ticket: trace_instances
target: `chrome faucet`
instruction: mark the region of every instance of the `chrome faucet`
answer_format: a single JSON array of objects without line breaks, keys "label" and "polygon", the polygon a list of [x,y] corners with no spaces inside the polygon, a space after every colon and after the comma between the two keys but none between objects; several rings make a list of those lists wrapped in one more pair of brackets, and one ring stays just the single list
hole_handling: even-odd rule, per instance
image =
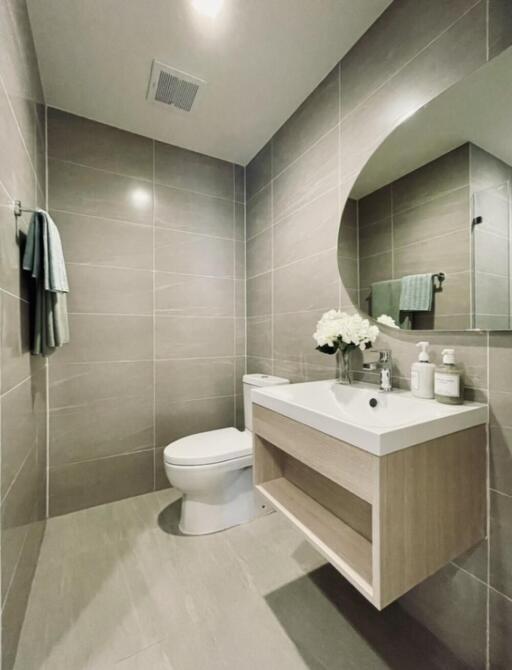
[{"label": "chrome faucet", "polygon": [[380,374],[380,390],[384,392],[392,392],[392,356],[390,350],[371,350],[363,353],[364,359],[373,359],[363,363],[363,370],[370,371],[375,370],[379,370]]}]

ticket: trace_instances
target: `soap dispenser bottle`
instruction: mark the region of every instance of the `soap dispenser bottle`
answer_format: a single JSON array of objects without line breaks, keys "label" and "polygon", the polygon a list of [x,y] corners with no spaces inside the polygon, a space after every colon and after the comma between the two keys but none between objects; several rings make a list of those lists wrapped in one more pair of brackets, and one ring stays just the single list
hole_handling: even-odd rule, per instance
[{"label": "soap dispenser bottle", "polygon": [[444,349],[442,352],[442,365],[437,367],[435,373],[435,398],[438,402],[446,404],[463,404],[464,400],[464,389],[462,373],[455,363],[455,353],[454,349]]},{"label": "soap dispenser bottle", "polygon": [[428,350],[429,342],[422,341],[417,343],[417,347],[421,349],[417,362],[413,363],[411,370],[411,391],[414,396],[422,398],[434,398],[434,379],[435,365],[430,362]]}]

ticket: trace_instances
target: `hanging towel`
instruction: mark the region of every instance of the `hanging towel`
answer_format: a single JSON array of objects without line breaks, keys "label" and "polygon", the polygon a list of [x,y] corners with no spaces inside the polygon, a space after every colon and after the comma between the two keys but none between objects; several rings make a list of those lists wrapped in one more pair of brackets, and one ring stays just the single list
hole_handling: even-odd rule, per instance
[{"label": "hanging towel", "polygon": [[388,280],[376,282],[371,284],[371,316],[375,319],[382,315],[386,315],[392,317],[397,325],[399,321],[401,285],[401,280]]},{"label": "hanging towel", "polygon": [[31,296],[31,354],[47,356],[56,348],[70,341],[67,312],[67,295],[69,288],[60,236],[57,227],[47,212],[39,209],[34,212],[29,226],[23,260],[23,269],[31,273],[33,281]]},{"label": "hanging towel", "polygon": [[432,307],[433,297],[433,273],[421,274],[406,276],[401,279],[401,287],[400,310],[405,311],[430,311]]}]

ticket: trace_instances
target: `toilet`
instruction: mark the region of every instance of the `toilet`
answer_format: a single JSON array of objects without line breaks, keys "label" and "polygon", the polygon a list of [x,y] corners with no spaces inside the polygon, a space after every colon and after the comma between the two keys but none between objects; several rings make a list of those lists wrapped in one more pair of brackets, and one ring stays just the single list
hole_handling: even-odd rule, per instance
[{"label": "toilet", "polygon": [[244,410],[246,430],[242,432],[233,427],[193,434],[170,443],[164,450],[164,464],[167,477],[172,486],[183,493],[179,530],[184,534],[199,535],[216,532],[252,520],[259,510],[252,479],[252,464],[253,458],[251,388],[288,384],[289,380],[274,376],[259,374],[243,375]]}]

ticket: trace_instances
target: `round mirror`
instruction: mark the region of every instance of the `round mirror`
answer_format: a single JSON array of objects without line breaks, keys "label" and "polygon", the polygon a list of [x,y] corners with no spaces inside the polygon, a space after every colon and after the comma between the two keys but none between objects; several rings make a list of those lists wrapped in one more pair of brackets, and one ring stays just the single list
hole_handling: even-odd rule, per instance
[{"label": "round mirror", "polygon": [[343,283],[360,310],[385,324],[405,329],[463,330],[468,329],[508,329],[512,328],[511,285],[512,75],[512,54],[510,50],[443,94],[409,118],[388,137],[371,158],[353,186],[342,217],[338,245],[339,267]]}]

